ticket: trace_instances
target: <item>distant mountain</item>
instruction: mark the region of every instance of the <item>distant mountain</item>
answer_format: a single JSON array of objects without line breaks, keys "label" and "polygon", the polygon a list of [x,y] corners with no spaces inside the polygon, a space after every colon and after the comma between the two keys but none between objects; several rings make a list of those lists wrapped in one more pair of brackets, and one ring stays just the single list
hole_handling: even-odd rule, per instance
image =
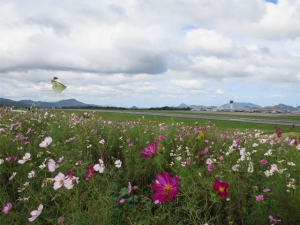
[{"label": "distant mountain", "polygon": [[185,108],[189,106],[183,103],[182,103],[178,106],[176,107],[179,108]]},{"label": "distant mountain", "polygon": [[[234,102],[233,104],[233,108],[235,109],[242,108],[262,108],[261,106],[251,103],[238,102]],[[226,103],[228,104],[224,104],[220,106],[220,107],[229,109],[230,107],[230,103]]]},{"label": "distant mountain", "polygon": [[202,109],[200,108],[204,109],[209,108],[214,108],[218,106],[211,106],[197,105],[187,105],[184,103],[182,103],[178,106],[174,108],[186,108],[188,107],[194,109]]},{"label": "distant mountain", "polygon": [[280,104],[273,106],[276,107],[283,109],[287,109],[291,111],[295,110],[300,109],[300,106],[296,107],[291,106],[283,104]]},{"label": "distant mountain", "polygon": [[1,104],[7,107],[15,106],[18,107],[30,107],[34,105],[34,106],[42,108],[57,107],[68,107],[85,106],[89,106],[92,104],[87,104],[80,102],[75,99],[62,100],[57,102],[47,102],[39,101],[25,100],[15,101],[8,99],[0,98],[0,104]]}]

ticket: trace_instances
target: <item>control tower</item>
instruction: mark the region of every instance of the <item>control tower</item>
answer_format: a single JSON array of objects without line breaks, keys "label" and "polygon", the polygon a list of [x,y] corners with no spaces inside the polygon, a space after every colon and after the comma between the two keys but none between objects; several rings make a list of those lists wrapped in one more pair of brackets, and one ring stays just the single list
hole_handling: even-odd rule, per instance
[{"label": "control tower", "polygon": [[234,109],[233,104],[233,100],[230,100],[230,109]]}]

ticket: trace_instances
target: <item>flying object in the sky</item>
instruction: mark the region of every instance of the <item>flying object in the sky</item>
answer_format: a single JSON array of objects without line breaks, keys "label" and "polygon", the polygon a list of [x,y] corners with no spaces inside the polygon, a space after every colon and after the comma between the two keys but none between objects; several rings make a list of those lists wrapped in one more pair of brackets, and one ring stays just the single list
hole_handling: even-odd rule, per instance
[{"label": "flying object in the sky", "polygon": [[64,85],[61,80],[60,80],[56,77],[54,77],[51,81],[52,86],[52,90],[56,93],[60,93],[65,89],[66,89],[67,86]]}]

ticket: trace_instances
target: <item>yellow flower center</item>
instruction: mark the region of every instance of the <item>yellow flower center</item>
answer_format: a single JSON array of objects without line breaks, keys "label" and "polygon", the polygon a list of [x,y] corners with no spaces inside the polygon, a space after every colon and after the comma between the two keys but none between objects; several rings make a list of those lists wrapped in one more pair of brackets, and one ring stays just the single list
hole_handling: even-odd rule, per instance
[{"label": "yellow flower center", "polygon": [[58,182],[61,184],[64,182],[62,179]]},{"label": "yellow flower center", "polygon": [[224,192],[226,190],[222,187],[220,187],[219,190],[220,192]]},{"label": "yellow flower center", "polygon": [[150,152],[153,156],[155,153],[155,151],[154,150],[150,150]]},{"label": "yellow flower center", "polygon": [[169,185],[167,185],[165,186],[164,195],[169,195],[170,189],[171,191],[171,186]]},{"label": "yellow flower center", "polygon": [[48,146],[48,142],[46,142],[46,146]]}]

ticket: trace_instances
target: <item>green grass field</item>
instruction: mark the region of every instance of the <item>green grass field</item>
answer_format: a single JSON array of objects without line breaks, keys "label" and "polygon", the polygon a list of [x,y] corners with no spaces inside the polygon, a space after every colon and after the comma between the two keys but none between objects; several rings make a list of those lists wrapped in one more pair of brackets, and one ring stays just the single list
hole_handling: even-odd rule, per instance
[{"label": "green grass field", "polygon": [[[158,116],[144,115],[144,121],[152,121],[168,123],[177,123],[182,122],[188,124],[193,124],[197,123],[202,124],[206,123],[215,124],[222,130],[234,130],[238,129],[242,130],[247,129],[251,131],[260,130],[268,134],[274,133],[274,127],[280,125],[276,124],[270,124],[252,123],[233,121],[212,120],[206,119],[182,118],[176,117],[177,114],[192,115],[224,117],[227,118],[244,118],[255,119],[278,120],[300,122],[300,115],[268,114],[263,114],[264,116],[260,114],[254,116],[252,115],[246,115],[218,113],[194,113],[189,111],[187,112],[182,111],[178,112],[170,111],[150,111],[154,113],[167,114],[174,114],[174,117]],[[128,111],[107,112],[105,110],[101,111],[95,111],[96,115],[100,116],[107,120],[128,121],[133,121],[143,116],[144,111],[138,111],[134,110],[133,113],[141,113],[140,115],[136,114],[128,114]],[[289,133],[291,130],[291,126],[280,126],[283,133]],[[65,110],[66,114],[75,113],[79,114],[82,113],[82,110]]]}]

